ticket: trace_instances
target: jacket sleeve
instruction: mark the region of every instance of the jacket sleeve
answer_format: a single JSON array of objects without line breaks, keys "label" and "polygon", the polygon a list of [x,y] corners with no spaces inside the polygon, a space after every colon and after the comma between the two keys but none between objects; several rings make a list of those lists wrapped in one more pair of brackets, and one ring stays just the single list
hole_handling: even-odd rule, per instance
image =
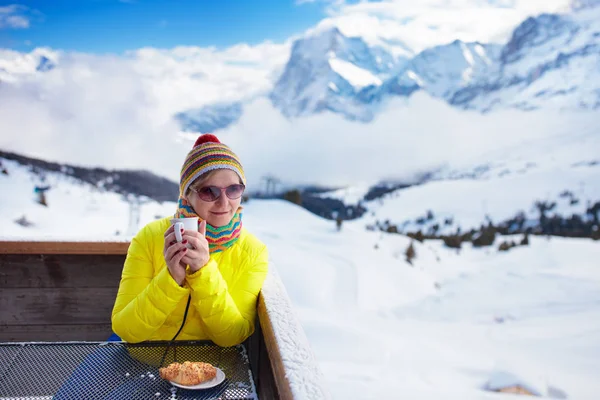
[{"label": "jacket sleeve", "polygon": [[[154,332],[160,328],[168,317],[175,309],[181,300],[189,294],[189,289],[180,287],[170,275],[164,259],[158,260],[163,266],[158,274],[154,277],[154,267],[150,248],[152,233],[148,228],[144,228],[138,233],[129,246],[115,303],[112,313],[112,330],[125,341],[134,343],[148,340]],[[163,338],[167,340],[172,338]]]},{"label": "jacket sleeve", "polygon": [[255,256],[248,259],[241,265],[241,271],[230,288],[219,271],[217,263],[212,259],[202,268],[197,272],[188,276],[187,281],[192,291],[192,304],[199,313],[208,337],[216,344],[224,347],[231,346],[241,343],[254,332],[254,323],[256,316],[256,302],[266,276],[268,268],[268,252],[265,245]]}]

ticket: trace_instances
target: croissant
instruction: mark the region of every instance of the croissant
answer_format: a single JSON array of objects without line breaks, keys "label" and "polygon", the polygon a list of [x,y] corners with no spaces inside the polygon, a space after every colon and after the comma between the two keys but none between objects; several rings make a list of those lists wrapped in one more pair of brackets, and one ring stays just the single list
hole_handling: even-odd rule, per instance
[{"label": "croissant", "polygon": [[166,367],[158,369],[161,378],[186,386],[193,386],[210,380],[216,378],[216,368],[209,363],[184,361],[182,364],[176,362],[171,364]]}]

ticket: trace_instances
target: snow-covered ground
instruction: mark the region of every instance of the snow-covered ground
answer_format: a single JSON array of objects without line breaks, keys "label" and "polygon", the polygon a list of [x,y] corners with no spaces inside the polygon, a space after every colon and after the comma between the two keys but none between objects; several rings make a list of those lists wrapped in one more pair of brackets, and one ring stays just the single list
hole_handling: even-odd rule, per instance
[{"label": "snow-covered ground", "polygon": [[[584,215],[587,207],[600,199],[600,188],[597,184],[600,180],[600,165],[595,167],[581,167],[570,170],[555,169],[532,171],[526,174],[514,173],[510,176],[492,177],[488,179],[465,179],[434,181],[395,192],[387,195],[385,200],[376,200],[368,204],[371,214],[367,215],[366,220],[383,222],[388,219],[402,227],[406,231],[416,231],[424,228],[416,220],[424,217],[427,210],[433,210],[434,218],[426,223],[425,228],[438,223],[441,228],[440,232],[455,232],[458,225],[463,230],[476,229],[487,221],[487,216],[495,225],[514,217],[521,211],[530,219],[539,219],[539,212],[534,205],[537,201],[557,203],[552,212],[568,218],[573,214]],[[579,201],[575,204],[571,204],[571,196],[560,196],[566,191],[572,193],[574,198]],[[453,219],[453,225],[444,225],[445,219]]]},{"label": "snow-covered ground", "polygon": [[[3,225],[0,231],[0,236],[19,236],[31,238],[59,237],[71,240],[130,238],[136,232],[139,226],[135,221],[149,222],[155,218],[161,218],[173,213],[174,203],[159,203],[145,199],[140,199],[139,214],[131,211],[137,207],[130,204],[124,196],[92,186],[60,173],[46,172],[44,181],[14,161],[2,160],[3,167],[7,169],[9,175],[0,175],[0,216]],[[51,187],[45,194],[48,208],[37,203],[38,196],[34,192],[35,185]],[[33,225],[28,228],[14,222],[22,217]]]},{"label": "snow-covered ground", "polygon": [[366,231],[359,226],[345,226],[337,233],[333,223],[316,218],[303,210],[284,203],[255,201],[247,205],[247,224],[270,246],[273,262],[285,284],[335,398],[342,399],[408,398],[415,399],[480,399],[503,398],[481,391],[486,384],[509,374],[543,395],[563,391],[571,399],[595,399],[600,389],[596,376],[600,361],[600,245],[590,240],[532,238],[530,246],[517,247],[500,254],[495,248],[481,249],[464,248],[459,254],[436,241],[414,244],[417,256],[412,266],[406,263],[404,253],[410,241],[407,237]]},{"label": "snow-covered ground", "polygon": [[[467,245],[459,252],[445,248],[440,241],[414,242],[416,256],[411,265],[405,261],[405,252],[410,243],[408,237],[364,230],[365,221],[345,222],[338,233],[334,222],[319,218],[292,204],[276,200],[250,200],[245,206],[244,225],[269,245],[272,268],[276,269],[284,284],[335,399],[409,398],[414,399],[503,399],[511,396],[485,392],[484,387],[515,380],[530,390],[546,397],[577,399],[597,399],[600,392],[600,276],[600,244],[591,240],[531,237],[531,244],[499,253],[496,246],[476,250]],[[34,202],[33,185],[37,182],[25,168],[8,161],[2,161],[10,175],[0,175],[0,220],[3,238],[101,239],[130,237],[130,205],[120,196],[91,188],[58,174],[47,174],[47,181],[52,187],[48,193],[48,208]],[[173,212],[175,203],[158,204],[150,201],[140,205],[140,225]],[[13,221],[24,215],[34,225],[24,228]]]}]

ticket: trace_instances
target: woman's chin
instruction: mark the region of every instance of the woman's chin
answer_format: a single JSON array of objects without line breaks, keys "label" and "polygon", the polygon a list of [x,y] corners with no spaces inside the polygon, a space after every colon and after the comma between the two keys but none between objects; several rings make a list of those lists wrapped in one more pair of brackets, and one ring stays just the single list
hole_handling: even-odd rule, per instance
[{"label": "woman's chin", "polygon": [[226,225],[230,223],[231,218],[229,214],[226,214],[222,215],[212,215],[207,221],[208,223],[214,227],[221,227]]}]

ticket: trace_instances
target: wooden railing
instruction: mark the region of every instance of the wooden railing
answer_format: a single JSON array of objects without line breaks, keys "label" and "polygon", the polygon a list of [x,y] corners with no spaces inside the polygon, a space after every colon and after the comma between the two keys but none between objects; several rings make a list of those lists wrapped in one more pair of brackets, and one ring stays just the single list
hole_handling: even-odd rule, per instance
[{"label": "wooden railing", "polygon": [[0,341],[67,341],[71,340],[100,341],[108,339],[112,332],[110,319],[128,246],[128,242],[33,242],[17,241],[0,243]]},{"label": "wooden railing", "polygon": [[23,255],[27,254],[32,255],[115,255],[126,256],[129,245],[129,242],[125,241],[117,242],[91,242],[87,241],[75,242],[64,242],[60,241],[56,242],[40,241],[0,241],[0,254],[6,255],[10,254],[17,255]]},{"label": "wooden railing", "polygon": [[[129,242],[58,242],[36,241],[0,241],[0,342],[49,341],[68,341],[72,340],[105,341],[112,333],[110,318]],[[282,283],[275,274],[270,272],[258,302],[258,322],[255,333],[247,340],[250,362],[260,398],[272,400],[328,399],[329,395],[323,385],[323,380],[299,323],[295,318]]]}]

